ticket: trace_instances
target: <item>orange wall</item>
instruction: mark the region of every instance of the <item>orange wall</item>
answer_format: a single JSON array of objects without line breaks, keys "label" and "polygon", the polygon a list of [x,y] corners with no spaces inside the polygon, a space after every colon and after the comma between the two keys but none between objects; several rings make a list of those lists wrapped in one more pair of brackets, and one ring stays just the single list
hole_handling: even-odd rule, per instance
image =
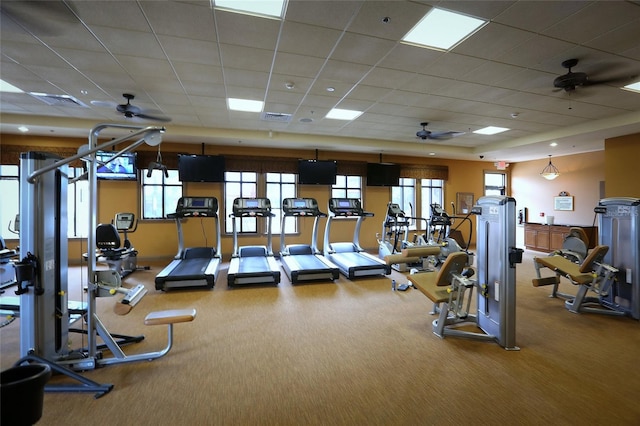
[{"label": "orange wall", "polygon": [[[445,209],[451,213],[451,203],[456,201],[456,192],[473,192],[476,200],[482,194],[483,170],[489,165],[485,162],[444,160],[429,158],[413,158],[386,155],[384,161],[401,163],[447,165],[449,169],[449,179],[445,185]],[[129,237],[139,253],[140,260],[168,259],[176,254],[178,244],[175,222],[170,220],[139,221],[137,231]],[[97,219],[98,223],[111,221],[116,212],[129,211],[139,214],[139,186],[134,182],[98,181],[98,206]],[[361,229],[360,244],[368,250],[377,251],[376,233],[380,233],[385,216],[387,204],[390,200],[390,188],[378,187],[364,187],[363,204],[367,211],[373,212],[375,216],[365,220]],[[280,150],[206,145],[204,154],[247,154],[253,156],[279,156],[293,158],[315,158],[315,153],[308,150]],[[185,246],[213,245],[214,240],[213,221],[209,219],[190,219],[183,222]],[[3,144],[50,146],[60,145],[76,147],[84,144],[85,140],[46,138],[18,135],[2,135]],[[224,196],[222,184],[188,183],[185,187],[185,195],[198,195],[215,196],[220,202],[221,226],[224,230],[223,204]],[[312,197],[317,199],[322,210],[326,211],[330,192],[326,186],[303,185],[299,187],[298,195],[302,197]],[[379,154],[323,153],[319,158],[330,158],[339,160],[379,162]],[[354,223],[333,223],[331,241],[351,241]],[[300,235],[287,237],[286,244],[309,242],[313,224],[313,220],[301,220],[300,225]],[[162,150],[169,152],[179,152],[202,153],[202,145],[163,143]],[[71,240],[69,244],[69,255],[71,260],[78,258],[86,251],[86,241]],[[222,235],[222,254],[228,259],[233,249],[232,236]],[[240,236],[239,245],[264,244],[264,237]],[[322,219],[318,235],[318,245],[321,250],[326,222]],[[273,235],[273,252],[279,251],[280,245],[279,235]],[[468,229],[460,228],[466,237]],[[145,147],[141,149],[151,150],[155,148]]]},{"label": "orange wall", "polygon": [[604,167],[607,179],[605,189],[606,197],[636,197],[640,198],[640,168],[638,162],[640,158],[640,134],[629,135],[605,140],[605,160]]},{"label": "orange wall", "polygon": [[[606,140],[606,151],[551,158],[562,175],[554,181],[546,181],[538,175],[549,160],[540,160],[511,164],[507,171],[510,178],[508,194],[516,198],[517,208],[528,207],[530,222],[541,222],[540,212],[555,216],[555,224],[591,225],[594,220],[593,209],[603,195],[600,189],[606,175],[606,196],[627,196],[640,197],[639,172],[636,162],[640,155],[640,134]],[[458,161],[385,155],[384,161],[401,163],[445,165],[449,167],[449,178],[445,185],[445,209],[451,212],[451,202],[456,202],[456,192],[472,192],[476,201],[483,194],[483,171],[496,169],[492,163],[476,161]],[[172,220],[160,221],[141,221],[136,232],[129,237],[140,253],[140,259],[169,259],[177,252],[176,226]],[[109,222],[118,211],[132,211],[139,214],[138,184],[132,182],[99,181],[98,186],[98,222]],[[360,243],[368,250],[377,251],[376,233],[380,233],[390,197],[390,188],[365,187],[363,201],[365,209],[374,213],[374,217],[365,220],[360,235]],[[248,154],[254,156],[279,156],[293,158],[315,158],[315,153],[309,150],[280,150],[206,145],[205,154]],[[212,220],[190,219],[184,222],[185,246],[212,245],[214,236]],[[18,135],[2,135],[2,144],[38,146],[79,146],[87,142],[83,139],[55,138]],[[224,198],[222,184],[188,183],[184,194],[216,196],[222,205]],[[305,185],[299,187],[299,196],[316,198],[325,212],[329,195],[328,187]],[[378,154],[324,153],[318,158],[374,162],[379,160]],[[574,210],[569,212],[553,211],[553,200],[562,190],[574,196]],[[354,227],[336,223],[332,228],[331,241],[350,241]],[[286,243],[304,243],[310,238],[313,221],[302,220],[299,236],[288,237]],[[202,145],[165,143],[161,146],[164,151],[201,153]],[[79,259],[87,242],[74,240],[69,243],[70,259]],[[222,236],[223,255],[228,259],[233,249],[231,236]],[[249,236],[241,236],[240,245],[263,244],[265,239]],[[319,248],[322,248],[325,222],[322,220],[318,236]],[[273,249],[277,252],[280,246],[279,236],[274,236]],[[143,147],[149,151],[155,148]],[[462,229],[465,236],[468,230]],[[202,230],[204,226],[206,241]]]}]

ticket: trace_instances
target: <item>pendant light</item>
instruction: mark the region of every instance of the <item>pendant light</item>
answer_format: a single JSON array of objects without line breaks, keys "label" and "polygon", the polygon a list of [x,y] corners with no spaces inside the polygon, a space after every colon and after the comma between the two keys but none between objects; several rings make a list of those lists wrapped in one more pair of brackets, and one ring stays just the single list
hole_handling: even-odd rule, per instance
[{"label": "pendant light", "polygon": [[548,165],[544,168],[540,174],[542,177],[548,180],[552,180],[558,177],[560,174],[557,168],[552,164],[551,159],[551,155],[549,155],[549,161]]}]

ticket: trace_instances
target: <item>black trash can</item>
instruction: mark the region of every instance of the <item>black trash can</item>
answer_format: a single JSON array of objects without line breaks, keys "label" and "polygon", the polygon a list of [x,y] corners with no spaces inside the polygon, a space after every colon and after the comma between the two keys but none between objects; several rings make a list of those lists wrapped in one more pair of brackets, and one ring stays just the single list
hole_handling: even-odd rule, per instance
[{"label": "black trash can", "polygon": [[41,418],[43,409],[44,389],[45,385],[52,375],[51,369],[48,365],[34,363],[11,368],[0,373],[0,384],[1,408],[0,423],[3,425],[33,425]]}]

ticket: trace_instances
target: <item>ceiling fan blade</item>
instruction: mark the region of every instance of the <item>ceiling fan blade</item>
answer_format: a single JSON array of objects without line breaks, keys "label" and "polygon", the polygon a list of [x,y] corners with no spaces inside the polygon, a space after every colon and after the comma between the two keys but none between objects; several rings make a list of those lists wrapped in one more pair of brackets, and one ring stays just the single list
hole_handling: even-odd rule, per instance
[{"label": "ceiling fan blade", "polygon": [[107,108],[117,108],[117,103],[113,101],[107,101],[93,100],[89,103],[93,106]]},{"label": "ceiling fan blade", "polygon": [[136,117],[149,120],[165,122],[170,122],[171,118],[166,116],[150,114],[146,112],[142,112],[135,114]]},{"label": "ceiling fan blade", "polygon": [[623,85],[627,83],[630,83],[639,76],[637,75],[629,75],[631,76],[618,77],[614,77],[606,79],[597,80],[597,79],[588,79],[585,85],[587,86],[607,84],[610,85]]},{"label": "ceiling fan blade", "polygon": [[460,136],[465,134],[467,132],[447,131],[445,132],[439,132],[431,133],[429,139],[444,140],[449,139]]}]

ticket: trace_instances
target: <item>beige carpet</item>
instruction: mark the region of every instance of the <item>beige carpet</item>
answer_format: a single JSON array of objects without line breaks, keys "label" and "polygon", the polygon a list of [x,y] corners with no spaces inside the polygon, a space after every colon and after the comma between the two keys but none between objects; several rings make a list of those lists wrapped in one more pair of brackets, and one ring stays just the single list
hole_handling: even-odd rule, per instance
[{"label": "beige carpet", "polygon": [[[145,326],[142,321],[149,311],[193,306],[198,311],[195,322],[175,325],[175,346],[166,357],[153,361],[109,366],[83,373],[86,378],[115,385],[113,390],[98,400],[91,394],[45,393],[44,414],[38,425],[434,425],[473,424],[640,425],[638,355],[640,351],[639,321],[624,317],[569,313],[561,300],[548,298],[549,288],[532,288],[533,267],[531,251],[525,253],[523,264],[517,266],[517,343],[521,351],[507,351],[496,344],[452,337],[441,339],[431,333],[430,301],[418,291],[391,292],[391,277],[303,284],[292,286],[284,276],[280,286],[226,288],[226,271],[221,272],[214,290],[157,292],[152,281],[163,265],[134,273],[125,280],[128,284],[144,283],[150,291],[128,316],[115,316],[112,311],[115,298],[99,299],[100,317],[112,333],[145,334],[145,341],[125,348],[127,354],[160,349],[166,341],[166,326]],[[19,319],[0,329],[2,370],[10,367],[19,357]],[[71,297],[79,297],[77,268],[70,273],[75,287]],[[405,283],[404,275],[394,271],[392,277]],[[74,348],[82,344],[74,333]],[[563,291],[575,290],[565,282]]]}]

